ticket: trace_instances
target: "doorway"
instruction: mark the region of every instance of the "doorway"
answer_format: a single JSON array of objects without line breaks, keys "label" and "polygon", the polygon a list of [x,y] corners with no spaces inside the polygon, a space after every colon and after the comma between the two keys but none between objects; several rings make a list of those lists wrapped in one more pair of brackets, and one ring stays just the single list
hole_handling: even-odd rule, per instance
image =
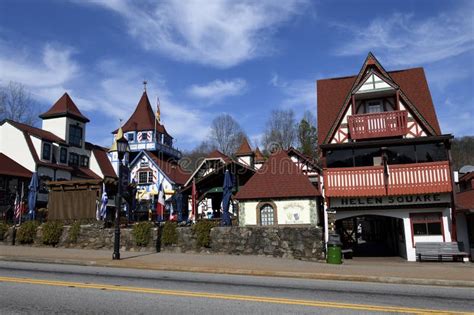
[{"label": "doorway", "polygon": [[365,215],[363,216],[357,216],[341,219],[336,221],[336,230],[341,237],[343,245],[343,249],[352,249],[354,257],[378,257],[405,256],[406,254],[403,220],[401,219],[386,216],[374,215]]}]

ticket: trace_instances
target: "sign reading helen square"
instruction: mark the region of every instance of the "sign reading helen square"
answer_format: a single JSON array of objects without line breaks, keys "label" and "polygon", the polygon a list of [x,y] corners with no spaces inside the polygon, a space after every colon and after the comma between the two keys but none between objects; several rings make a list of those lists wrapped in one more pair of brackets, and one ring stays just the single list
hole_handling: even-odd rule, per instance
[{"label": "sign reading helen square", "polygon": [[331,198],[330,207],[333,208],[360,207],[392,206],[411,205],[422,205],[429,204],[450,203],[450,193],[435,193],[433,194],[412,195],[394,196],[364,197]]}]

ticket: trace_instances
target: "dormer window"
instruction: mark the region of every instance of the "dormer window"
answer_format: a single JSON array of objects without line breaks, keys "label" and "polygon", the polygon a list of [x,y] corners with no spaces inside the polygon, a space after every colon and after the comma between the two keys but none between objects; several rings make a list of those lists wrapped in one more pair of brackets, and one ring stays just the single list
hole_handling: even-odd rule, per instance
[{"label": "dormer window", "polygon": [[42,148],[42,159],[45,160],[51,160],[51,152],[52,146],[51,148],[51,143],[44,142]]},{"label": "dormer window", "polygon": [[82,147],[83,130],[80,126],[74,125],[70,125],[69,128],[69,144],[73,146],[80,147]]}]

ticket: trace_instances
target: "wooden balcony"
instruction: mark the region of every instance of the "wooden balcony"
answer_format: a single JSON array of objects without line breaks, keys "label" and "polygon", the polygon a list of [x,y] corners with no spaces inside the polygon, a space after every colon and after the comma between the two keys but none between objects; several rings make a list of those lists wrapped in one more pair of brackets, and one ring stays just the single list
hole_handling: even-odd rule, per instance
[{"label": "wooden balcony", "polygon": [[325,195],[329,197],[354,197],[394,195],[404,195],[448,192],[452,191],[451,175],[448,161],[436,162],[414,164],[392,165],[388,166],[388,177],[384,180],[384,171],[383,166],[343,168],[324,169]]},{"label": "wooden balcony", "polygon": [[357,140],[362,139],[377,138],[399,136],[405,135],[407,132],[407,119],[408,115],[406,111],[390,111],[392,112],[387,112],[353,115],[348,117],[349,130],[351,139]]}]

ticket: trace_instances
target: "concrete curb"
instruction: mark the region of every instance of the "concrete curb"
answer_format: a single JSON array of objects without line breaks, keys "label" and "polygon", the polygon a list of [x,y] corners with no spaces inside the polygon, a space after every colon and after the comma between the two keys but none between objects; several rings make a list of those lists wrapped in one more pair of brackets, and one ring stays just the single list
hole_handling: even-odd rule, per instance
[{"label": "concrete curb", "polygon": [[201,267],[177,266],[158,266],[150,264],[146,264],[134,263],[132,266],[122,261],[103,260],[84,260],[66,259],[42,258],[0,256],[0,261],[39,263],[49,263],[71,265],[105,267],[139,269],[163,271],[188,272],[251,276],[281,277],[320,280],[370,282],[392,284],[428,285],[433,286],[460,287],[474,288],[474,281],[453,280],[433,279],[408,278],[394,277],[372,276],[346,275],[323,273],[310,273],[277,271],[266,271],[242,269],[215,268]]}]

